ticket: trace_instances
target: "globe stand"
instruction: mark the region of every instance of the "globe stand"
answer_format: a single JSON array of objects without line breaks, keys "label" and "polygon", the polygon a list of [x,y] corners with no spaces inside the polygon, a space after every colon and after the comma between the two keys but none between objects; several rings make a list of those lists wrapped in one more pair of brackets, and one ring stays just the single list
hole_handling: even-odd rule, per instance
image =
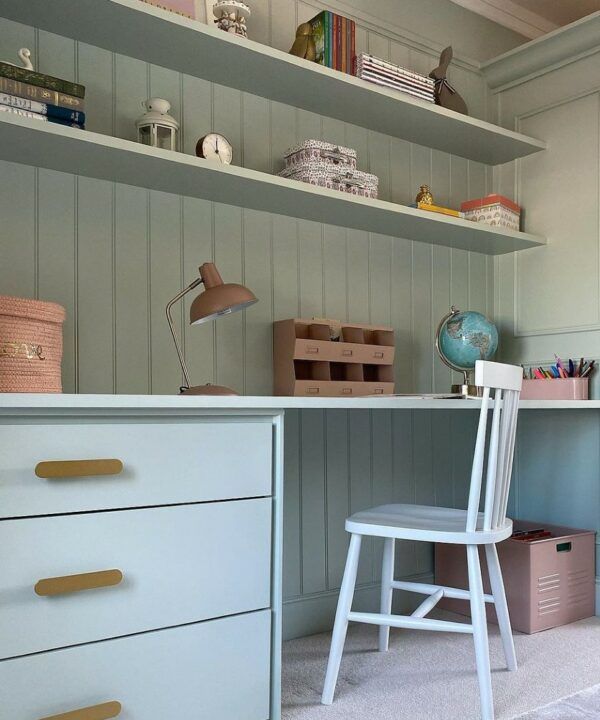
[{"label": "globe stand", "polygon": [[451,393],[454,394],[460,395],[465,398],[478,397],[482,397],[483,393],[483,388],[479,387],[475,385],[467,384],[453,384],[451,387]]}]

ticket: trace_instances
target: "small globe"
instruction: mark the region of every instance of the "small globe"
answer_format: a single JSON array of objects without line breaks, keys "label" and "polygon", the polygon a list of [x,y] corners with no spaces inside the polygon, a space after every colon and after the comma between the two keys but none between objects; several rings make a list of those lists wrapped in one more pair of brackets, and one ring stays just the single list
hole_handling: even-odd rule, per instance
[{"label": "small globe", "polygon": [[496,326],[480,313],[473,311],[459,311],[454,309],[440,327],[438,344],[440,352],[453,368],[460,371],[467,371],[473,369],[477,360],[489,360],[494,356],[498,345],[498,332]]}]

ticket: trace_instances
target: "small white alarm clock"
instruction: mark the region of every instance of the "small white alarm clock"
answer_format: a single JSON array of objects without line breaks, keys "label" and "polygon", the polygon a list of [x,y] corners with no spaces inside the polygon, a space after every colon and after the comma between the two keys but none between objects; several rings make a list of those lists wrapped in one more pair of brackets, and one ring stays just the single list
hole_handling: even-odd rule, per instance
[{"label": "small white alarm clock", "polygon": [[209,133],[198,140],[196,147],[196,155],[202,158],[219,162],[223,164],[231,164],[233,156],[233,151],[231,143],[222,135],[218,133]]}]

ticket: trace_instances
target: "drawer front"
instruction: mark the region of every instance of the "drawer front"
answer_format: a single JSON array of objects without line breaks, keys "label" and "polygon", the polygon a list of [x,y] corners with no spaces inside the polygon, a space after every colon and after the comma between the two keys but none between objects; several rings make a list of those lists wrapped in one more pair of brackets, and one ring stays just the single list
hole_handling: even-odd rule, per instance
[{"label": "drawer front", "polygon": [[117,720],[266,720],[269,716],[270,632],[270,611],[249,614],[25,657],[0,663],[0,703],[3,717],[13,720],[39,720],[75,710],[107,703],[119,703],[122,708]]},{"label": "drawer front", "polygon": [[[0,425],[0,517],[14,517],[105,509],[159,505],[271,495],[272,425],[268,420],[253,422],[182,422]],[[60,461],[85,461],[76,465]],[[91,460],[104,462],[92,464]]]},{"label": "drawer front", "polygon": [[271,499],[266,498],[172,507],[0,521],[0,651],[0,657],[4,658],[269,607],[271,558]]},{"label": "drawer front", "polygon": [[372,364],[393,364],[395,347],[371,345],[359,343],[352,343],[325,341],[306,339],[296,339],[293,359],[316,360],[338,362]]}]

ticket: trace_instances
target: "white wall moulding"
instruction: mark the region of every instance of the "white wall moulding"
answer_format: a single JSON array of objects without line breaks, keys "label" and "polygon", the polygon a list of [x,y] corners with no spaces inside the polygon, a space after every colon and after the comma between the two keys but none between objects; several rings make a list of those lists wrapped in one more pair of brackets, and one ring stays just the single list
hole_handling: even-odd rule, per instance
[{"label": "white wall moulding", "polygon": [[535,38],[558,28],[556,24],[510,0],[451,0],[456,4],[483,16],[528,38]]},{"label": "white wall moulding", "polygon": [[554,70],[562,64],[570,63],[586,55],[599,51],[600,23],[600,11],[599,11],[512,50],[482,64],[481,69],[491,89],[499,92],[513,85]]},{"label": "white wall moulding", "polygon": [[3,0],[0,9],[1,16],[118,53],[230,87],[473,160],[493,165],[503,163],[545,149],[545,143],[512,131],[432,105],[295,57],[263,44],[240,39],[202,23],[192,21],[135,0],[53,0],[52,4],[44,0]]},{"label": "white wall moulding", "polygon": [[14,116],[0,117],[0,159],[184,196],[200,198],[222,203],[437,245],[452,247],[493,255],[544,245],[546,241],[542,237],[422,211],[399,204],[365,198],[323,188],[236,166],[225,166],[181,153],[156,149],[130,141],[62,126]]}]

